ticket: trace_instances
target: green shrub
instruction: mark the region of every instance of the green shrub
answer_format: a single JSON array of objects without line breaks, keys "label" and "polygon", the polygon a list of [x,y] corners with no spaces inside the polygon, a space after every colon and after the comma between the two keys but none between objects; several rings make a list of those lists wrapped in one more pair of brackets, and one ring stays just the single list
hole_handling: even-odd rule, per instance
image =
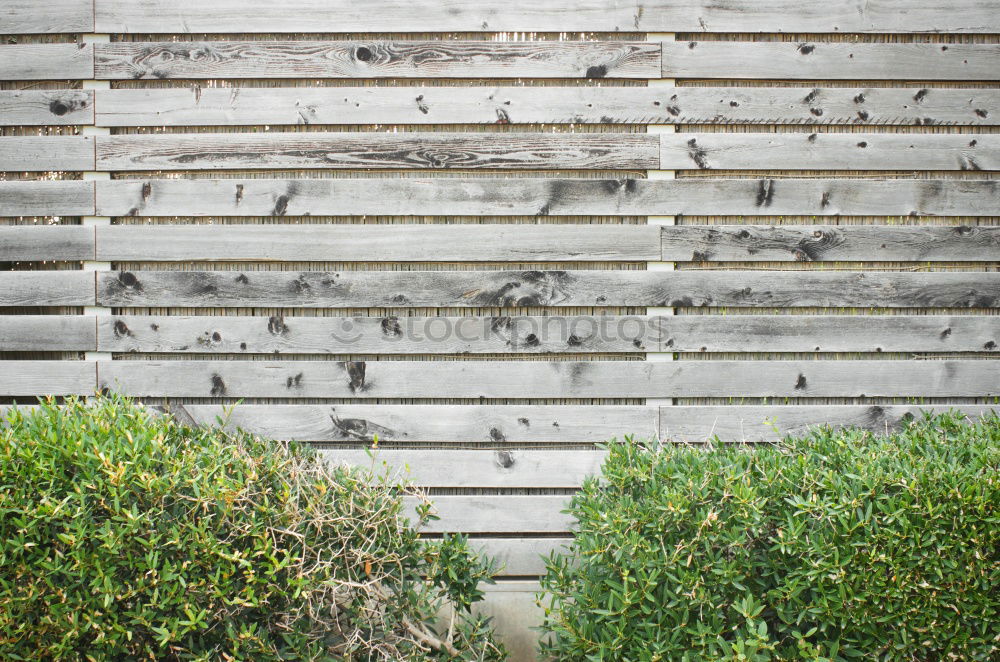
[{"label": "green shrub", "polygon": [[[486,622],[471,616],[468,607],[482,596],[477,584],[490,576],[490,567],[470,554],[464,538],[429,543],[417,537],[417,527],[428,519],[428,507],[419,508],[416,523],[408,523],[401,498],[413,490],[371,473],[330,466],[309,449],[215,429],[191,429],[114,396],[91,403],[70,400],[63,408],[46,404],[33,413],[12,412],[0,432],[0,659],[9,660],[493,660],[503,659]],[[450,606],[454,617],[438,623],[437,615]]]},{"label": "green shrub", "polygon": [[862,430],[822,431],[775,446],[647,449],[635,443],[611,444],[601,480],[590,478],[569,509],[580,522],[576,541],[565,555],[550,557],[542,584],[548,634],[542,646],[560,660],[615,661],[694,660],[998,660],[1000,652],[1000,418],[970,424],[956,413],[910,423],[900,432],[879,439]]}]

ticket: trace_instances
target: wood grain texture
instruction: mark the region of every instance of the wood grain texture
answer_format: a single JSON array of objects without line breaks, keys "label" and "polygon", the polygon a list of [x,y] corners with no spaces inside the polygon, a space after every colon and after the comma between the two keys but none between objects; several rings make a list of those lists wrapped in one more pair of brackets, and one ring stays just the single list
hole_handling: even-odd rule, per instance
[{"label": "wood grain texture", "polygon": [[704,260],[725,261],[991,261],[1000,259],[1000,226],[957,226],[953,227],[861,225],[851,226],[814,226],[689,225],[662,227],[663,261]]},{"label": "wood grain texture", "polygon": [[91,316],[55,315],[0,315],[0,351],[12,352],[29,351],[81,351],[97,349],[97,336],[95,318]]},{"label": "wood grain texture", "polygon": [[661,134],[661,168],[666,169],[725,169],[738,170],[774,169],[908,170],[926,170],[987,171],[1000,169],[1000,136],[992,134],[841,134],[795,133],[760,133],[748,134],[699,133]]},{"label": "wood grain texture", "polygon": [[297,0],[293,7],[264,0],[219,0],[209,3],[192,0],[96,0],[96,23],[98,32],[168,33],[177,32],[205,33],[344,32],[465,32],[528,31],[569,32],[584,31],[615,32],[632,30],[650,32],[872,32],[1000,32],[993,0],[957,0],[946,5],[928,0],[908,0],[905,12],[892,0],[870,0],[861,5],[851,0],[833,0],[819,4],[782,0],[729,0],[723,3],[700,0],[659,1],[640,5],[604,0],[577,0],[571,3],[515,0],[499,4],[460,0],[416,2],[399,0],[383,0],[355,5],[338,4],[334,12],[325,0]]},{"label": "wood grain texture", "polygon": [[0,216],[16,217],[21,216],[68,216],[95,215],[95,192],[93,182],[77,181],[29,181],[0,181]]},{"label": "wood grain texture", "polygon": [[72,271],[9,271],[0,273],[0,307],[43,306],[79,306],[95,304],[95,276],[94,272]]},{"label": "wood grain texture", "polygon": [[77,171],[94,170],[94,141],[93,137],[77,136],[2,136],[0,140],[0,170],[41,172],[48,171]]},{"label": "wood grain texture", "polygon": [[71,125],[94,124],[94,92],[81,90],[0,90],[0,126]]},{"label": "wood grain texture", "polygon": [[[570,496],[531,496],[509,495],[505,496],[435,496],[430,499],[433,505],[433,511],[441,518],[422,527],[421,532],[428,533],[460,532],[469,533],[564,533],[570,531],[574,521],[571,516],[561,511],[567,507]],[[416,498],[406,497],[403,502],[411,513],[419,502]]]},{"label": "wood grain texture", "polygon": [[[857,80],[997,80],[1000,75],[997,65],[1000,49],[996,44],[856,43],[789,42],[671,41],[663,43],[663,78],[674,78]],[[938,89],[937,94],[946,95],[951,91]]]},{"label": "wood grain texture", "polygon": [[449,169],[646,169],[659,167],[657,136],[640,134],[503,134],[502,138],[484,134],[412,133],[260,133],[256,134],[128,135],[98,136],[96,145],[98,166],[102,170],[167,170],[304,168]]},{"label": "wood grain texture", "polygon": [[43,361],[27,361],[5,360],[0,362],[0,396],[9,397],[59,395],[83,395],[92,394],[95,390],[95,362],[61,360]]},{"label": "wood grain texture", "polygon": [[16,81],[23,80],[57,80],[92,79],[94,75],[94,53],[92,45],[65,43],[51,44],[21,44],[0,46],[0,80]]},{"label": "wood grain texture", "polygon": [[[499,576],[537,576],[545,573],[544,558],[557,551],[565,551],[572,538],[539,538],[486,538],[478,537],[469,539],[469,546],[481,555],[496,559],[501,566]],[[530,648],[534,649],[534,641]]]},{"label": "wood grain texture", "polygon": [[74,261],[93,260],[95,253],[95,238],[94,228],[81,226],[59,225],[36,225],[34,226],[0,226],[0,262],[35,261]]},{"label": "wood grain texture", "polygon": [[94,32],[93,0],[46,0],[42,3],[35,0],[0,0],[0,32],[8,34],[77,33]]},{"label": "wood grain texture", "polygon": [[102,361],[98,368],[99,387],[137,397],[396,398],[634,398],[749,396],[753,397],[988,397],[1000,395],[1000,361],[974,360],[906,361],[687,361],[663,363],[632,361],[556,362],[468,361],[445,362],[371,361],[336,362],[332,361]]},{"label": "wood grain texture", "polygon": [[705,124],[904,125],[952,125],[991,126],[1000,122],[1000,91],[992,89],[797,88],[627,87],[574,87],[410,87],[264,88],[120,89],[96,91],[100,103],[97,122],[102,126],[177,126],[375,124],[505,123],[608,124]]},{"label": "wood grain texture", "polygon": [[577,261],[633,261],[658,260],[660,256],[660,237],[658,228],[634,225],[497,225],[378,225],[116,226],[100,227],[97,233],[97,259],[104,261],[233,261],[462,262],[503,261],[530,262]]},{"label": "wood grain texture", "polygon": [[[96,181],[100,216],[252,216],[359,215],[526,215],[789,215],[901,215],[912,216],[995,215],[1000,186],[995,180],[837,179],[685,179],[663,180],[617,179],[405,179],[168,179]],[[0,197],[0,212],[5,208]]]},{"label": "wood grain texture", "polygon": [[1000,273],[802,272],[749,271],[741,272],[687,271],[683,272],[593,271],[375,272],[208,272],[127,271],[98,273],[97,293],[99,304],[112,307],[165,306],[206,307],[392,307],[651,306],[680,307],[717,306],[838,307],[842,306],[991,308],[1000,305]]}]

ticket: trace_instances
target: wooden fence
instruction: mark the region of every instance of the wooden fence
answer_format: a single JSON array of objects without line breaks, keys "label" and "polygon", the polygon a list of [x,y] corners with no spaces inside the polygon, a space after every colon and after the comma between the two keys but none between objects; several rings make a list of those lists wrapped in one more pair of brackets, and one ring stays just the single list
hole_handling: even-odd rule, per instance
[{"label": "wooden fence", "polygon": [[333,459],[367,463],[363,448],[378,436],[382,459],[431,489],[442,517],[432,532],[464,531],[507,565],[489,603],[519,660],[532,657],[533,593],[543,554],[564,545],[573,523],[560,509],[582,478],[600,468],[598,442],[627,434],[666,440],[762,440],[824,422],[885,430],[923,409],[960,408],[977,416],[1000,397],[1000,184],[1000,1],[731,0],[431,2],[303,0],[0,0],[0,363],[0,404],[115,388],[197,423],[227,422],[266,435],[317,442]]}]

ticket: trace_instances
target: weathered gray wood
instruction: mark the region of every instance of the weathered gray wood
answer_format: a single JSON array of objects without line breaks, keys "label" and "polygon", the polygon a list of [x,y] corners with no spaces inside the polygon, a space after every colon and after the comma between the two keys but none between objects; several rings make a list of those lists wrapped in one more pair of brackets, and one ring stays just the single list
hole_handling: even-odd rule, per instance
[{"label": "weathered gray wood", "polygon": [[1000,170],[1000,136],[991,134],[908,134],[812,133],[791,133],[685,133],[661,135],[661,168],[666,169],[779,169],[910,170]]},{"label": "weathered gray wood", "polygon": [[669,441],[704,442],[716,436],[724,441],[775,441],[787,435],[799,436],[808,432],[811,427],[828,424],[834,427],[859,427],[882,433],[898,428],[904,421],[920,417],[922,411],[938,413],[956,409],[975,419],[993,411],[1000,413],[1000,405],[964,405],[818,405],[760,406],[684,406],[660,408],[660,434],[662,439]]},{"label": "weathered gray wood", "polygon": [[502,579],[491,585],[483,584],[484,599],[471,607],[472,612],[489,618],[490,625],[496,633],[497,639],[503,643],[510,660],[521,662],[537,662],[542,659],[538,649],[539,632],[545,617],[544,607],[536,599],[541,590],[539,581],[517,579]]},{"label": "weathered gray wood", "polygon": [[287,216],[320,215],[596,215],[894,215],[996,215],[1000,186],[995,180],[964,180],[738,179],[612,180],[553,179],[447,179],[196,179],[109,180],[97,182],[99,214],[113,216],[268,216],[280,212]]},{"label": "weathered gray wood", "polygon": [[[96,45],[96,77],[100,79],[226,78],[647,78],[660,76],[660,47],[658,43],[549,41],[545,42],[456,41],[365,41],[346,41],[117,42]],[[417,108],[421,102],[411,98],[412,105]]]},{"label": "weathered gray wood", "polygon": [[97,336],[94,316],[49,315],[0,315],[0,351],[81,351],[97,349]]},{"label": "weathered gray wood", "polygon": [[13,171],[75,171],[94,170],[94,138],[82,136],[0,136],[0,170]]},{"label": "weathered gray wood", "polygon": [[100,361],[98,371],[100,387],[139,397],[394,398],[570,398],[714,397],[727,396],[766,397],[952,397],[988,397],[1000,395],[1000,361],[980,360],[900,361],[689,361],[657,363],[641,361],[548,362],[474,361],[435,362],[417,361],[294,361]]},{"label": "weathered gray wood", "polygon": [[0,226],[0,262],[31,261],[74,261],[93,260],[95,253],[95,238],[94,228],[68,225],[43,225],[25,226]]},{"label": "weathered gray wood", "polygon": [[37,125],[74,125],[94,123],[94,95],[93,91],[75,90],[1,90],[0,95],[0,126]]},{"label": "weathered gray wood", "polygon": [[30,181],[0,181],[0,216],[64,216],[95,215],[95,198],[94,183],[87,181]]},{"label": "weathered gray wood", "polygon": [[84,395],[93,393],[95,389],[95,363],[80,361],[27,361],[0,361],[0,396],[9,397],[56,395]]},{"label": "weathered gray wood", "polygon": [[[509,495],[505,496],[435,496],[430,499],[433,505],[433,511],[439,515],[440,520],[430,522],[420,529],[426,533],[460,532],[471,533],[564,533],[570,531],[574,521],[570,515],[561,512],[568,504],[570,496],[531,496]],[[410,513],[419,501],[414,497],[405,497],[404,501]]]},{"label": "weathered gray wood", "polygon": [[260,0],[219,0],[209,3],[192,0],[96,0],[97,32],[165,33],[182,32],[200,33],[349,32],[427,32],[566,31],[727,32],[971,32],[1000,32],[992,0],[957,0],[946,5],[928,0],[910,0],[903,11],[894,0],[870,0],[861,5],[851,0],[833,0],[822,3],[804,3],[791,0],[709,2],[705,0],[660,1],[641,5],[603,0],[576,0],[572,2],[541,2],[514,0],[502,4],[459,1],[445,3],[386,0],[353,5],[338,3],[334,11],[325,0],[299,0],[292,6]]},{"label": "weathered gray wood", "polygon": [[13,271],[0,273],[0,307],[41,306],[70,306],[95,304],[95,276],[94,272],[72,271]]},{"label": "weathered gray wood", "polygon": [[799,88],[617,87],[494,87],[450,88],[446,87],[254,88],[134,89],[100,90],[97,123],[103,126],[180,126],[368,124],[501,123],[741,124],[956,125],[988,126],[1000,122],[1000,98],[1000,91],[992,89]]},{"label": "weathered gray wood", "polygon": [[94,55],[93,46],[89,44],[57,43],[53,44],[21,44],[0,46],[0,80],[57,80],[92,79],[94,72]]},{"label": "weathered gray wood", "polygon": [[852,226],[810,226],[690,225],[686,226],[663,226],[662,231],[663,261],[701,260],[710,261],[987,261],[1000,259],[1000,226],[969,227],[856,225]]},{"label": "weathered gray wood", "polygon": [[650,351],[709,352],[890,352],[895,351],[948,352],[1000,350],[995,344],[1000,337],[1000,316],[750,316],[615,316],[393,317],[271,317],[118,315],[98,318],[99,350],[111,352],[254,354],[432,354],[645,352]]},{"label": "weathered gray wood", "polygon": [[641,134],[506,134],[502,136],[466,133],[258,133],[254,134],[174,134],[98,136],[97,141],[97,161],[100,170],[164,170],[310,168],[375,168],[379,169],[446,168],[475,169],[646,169],[659,167],[657,136]]},{"label": "weathered gray wood", "polygon": [[[992,44],[764,42],[703,41],[682,42],[663,42],[663,78],[874,80],[996,80],[1000,74],[997,64],[1000,53],[1000,45]],[[938,95],[946,96],[950,90],[935,90]],[[1000,112],[996,107],[988,112]]]},{"label": "weathered gray wood", "polygon": [[93,0],[46,0],[42,2],[35,0],[0,0],[0,32],[7,34],[76,33],[94,32]]},{"label": "weathered gray wood", "polygon": [[889,272],[795,272],[754,271],[734,272],[688,271],[672,272],[596,271],[363,272],[170,272],[166,271],[106,272],[98,274],[98,298],[100,305],[116,307],[161,306],[212,307],[421,307],[604,306],[731,306],[826,307],[831,306],[988,308],[1000,305],[1000,273],[976,272],[893,273]]}]

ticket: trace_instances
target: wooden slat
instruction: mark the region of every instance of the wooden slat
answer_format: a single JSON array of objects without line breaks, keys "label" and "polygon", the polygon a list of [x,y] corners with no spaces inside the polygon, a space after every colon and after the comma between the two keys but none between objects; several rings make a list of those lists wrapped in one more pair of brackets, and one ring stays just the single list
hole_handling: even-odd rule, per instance
[{"label": "wooden slat", "polygon": [[94,123],[94,92],[81,90],[2,90],[0,94],[0,126],[37,125],[74,125]]},{"label": "wooden slat", "polygon": [[403,317],[270,317],[117,315],[98,318],[99,351],[120,352],[251,354],[437,354],[639,352],[654,351],[697,352],[863,352],[917,351],[924,352],[1000,351],[1000,316],[751,316],[617,316]]},{"label": "wooden slat", "polygon": [[[869,80],[997,80],[1000,75],[997,64],[1000,57],[1000,45],[993,44],[764,42],[693,41],[691,42],[663,42],[663,78],[674,78]],[[938,90],[937,94],[947,94],[946,90]],[[983,109],[999,113],[1000,109]],[[823,109],[819,104],[810,108]]]},{"label": "wooden slat", "polygon": [[[104,126],[176,126],[369,124],[512,123],[730,124],[905,125],[996,125],[1000,119],[1000,91],[992,89],[796,88],[626,87],[577,87],[483,87],[461,88],[429,87],[252,88],[136,89],[99,90],[98,124]],[[811,112],[821,107],[822,115]]]},{"label": "wooden slat", "polygon": [[277,362],[273,361],[107,361],[99,363],[99,386],[134,396],[174,397],[361,398],[553,398],[709,397],[732,396],[763,397],[862,397],[866,396],[985,397],[1000,395],[1000,361],[981,360],[913,361],[686,361],[662,363],[631,361],[562,362],[459,361],[453,362],[364,361],[346,362],[320,361]]},{"label": "wooden slat", "polygon": [[992,226],[973,227],[967,226],[944,227],[863,225],[848,226],[775,226],[723,225],[691,226],[663,226],[662,231],[663,261],[701,260],[724,261],[988,261],[1000,259],[1000,227]]},{"label": "wooden slat", "polygon": [[77,181],[0,181],[0,216],[64,216],[95,215],[95,195],[93,182]]},{"label": "wooden slat", "polygon": [[501,566],[499,576],[535,576],[544,574],[545,570],[544,558],[555,552],[561,552],[566,550],[572,539],[547,537],[541,538],[484,538],[478,537],[469,539],[469,546],[479,554],[496,560]]},{"label": "wooden slat", "polygon": [[[429,523],[420,530],[426,533],[458,532],[473,533],[564,533],[570,531],[574,521],[570,515],[561,512],[568,504],[570,496],[528,496],[510,495],[506,496],[435,496],[431,498],[433,510],[441,519]],[[404,501],[411,512],[418,502],[415,497],[405,497]]]},{"label": "wooden slat", "polygon": [[546,179],[196,179],[109,180],[97,182],[99,215],[114,216],[203,216],[338,215],[638,215],[915,215],[995,215],[1000,184],[992,180],[965,180],[735,179],[614,180]]},{"label": "wooden slat", "polygon": [[0,32],[8,34],[75,33],[94,32],[94,3],[90,0],[46,0],[42,2],[35,0],[0,0]]},{"label": "wooden slat", "polygon": [[437,168],[488,169],[645,169],[659,167],[657,136],[641,134],[508,134],[501,135],[430,133],[260,133],[256,134],[177,134],[101,136],[97,138],[97,162],[100,170],[164,170],[306,168],[367,168],[388,169]]},{"label": "wooden slat", "polygon": [[984,308],[1000,306],[1000,273],[775,272],[771,271],[722,272],[698,271],[592,271],[375,272],[183,272],[151,271],[98,273],[98,304],[113,307],[161,306],[209,307],[391,307],[634,306],[690,307],[694,306],[863,307],[931,307]]},{"label": "wooden slat", "polygon": [[73,261],[94,260],[95,244],[94,228],[80,226],[60,225],[37,225],[35,226],[0,226],[0,262],[31,261]]},{"label": "wooden slat", "polygon": [[15,271],[13,272],[0,272],[0,307],[41,306],[79,306],[95,304],[95,274],[91,272],[75,271]]},{"label": "wooden slat", "polygon": [[2,136],[0,140],[0,170],[13,171],[75,171],[94,170],[94,138],[82,136]]},{"label": "wooden slat", "polygon": [[[660,76],[660,47],[658,43],[590,42],[410,41],[343,41],[118,42],[96,45],[96,75],[97,79],[230,78],[655,78]],[[412,106],[419,107],[421,101],[411,98]]]},{"label": "wooden slat", "polygon": [[991,134],[845,134],[796,132],[792,133],[696,133],[661,134],[661,167],[665,169],[778,169],[909,170],[1000,170],[1000,136]]},{"label": "wooden slat", "polygon": [[0,396],[9,397],[55,395],[85,395],[95,392],[95,362],[65,361],[0,361]]},{"label": "wooden slat", "polygon": [[46,315],[0,315],[0,351],[80,351],[97,349],[97,336],[94,316]]},{"label": "wooden slat", "polygon": [[639,5],[601,0],[576,0],[572,2],[542,2],[515,0],[502,3],[482,3],[463,0],[445,3],[384,0],[356,5],[338,5],[334,12],[325,0],[297,0],[293,7],[264,0],[219,0],[209,3],[192,0],[96,0],[97,32],[169,33],[174,32],[210,33],[339,32],[406,32],[585,31],[616,32],[633,30],[651,32],[908,32],[1000,32],[994,5],[990,0],[956,0],[946,5],[928,0],[910,0],[903,11],[894,0],[870,0],[861,5],[851,0],[833,0],[822,3],[804,3],[793,0],[772,0],[766,3],[749,0],[732,0],[723,4],[706,0],[680,0]]},{"label": "wooden slat", "polygon": [[381,441],[436,442],[550,442],[595,443],[632,433],[638,438],[650,438],[656,435],[657,411],[655,407],[633,406],[509,405],[497,406],[429,405],[235,405],[171,405],[168,409],[178,420],[191,425],[213,425],[221,419],[227,427],[243,429],[262,436],[287,440],[331,442],[372,442],[376,434]]},{"label": "wooden slat", "polygon": [[0,46],[0,80],[33,80],[92,79],[94,74],[94,53],[93,46],[89,44],[55,43],[57,44],[21,44]]},{"label": "wooden slat", "polygon": [[922,411],[940,413],[954,409],[965,413],[974,419],[993,411],[1000,413],[1000,405],[963,405],[818,405],[762,406],[684,406],[660,408],[660,434],[662,439],[674,441],[702,442],[717,436],[724,441],[775,441],[787,435],[799,436],[808,433],[810,427],[828,424],[834,427],[860,427],[880,433],[895,429],[904,421],[914,417],[920,418]]}]

